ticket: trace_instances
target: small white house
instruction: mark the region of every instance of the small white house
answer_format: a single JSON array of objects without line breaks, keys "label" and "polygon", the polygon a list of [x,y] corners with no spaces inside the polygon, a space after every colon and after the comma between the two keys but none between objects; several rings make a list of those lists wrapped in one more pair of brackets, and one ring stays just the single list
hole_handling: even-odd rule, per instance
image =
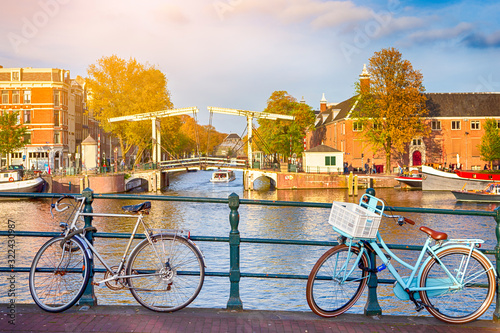
[{"label": "small white house", "polygon": [[304,171],[309,173],[330,172],[343,172],[343,165],[344,161],[343,159],[344,153],[338,150],[328,146],[324,145],[319,145],[304,152],[304,156],[303,167]]}]

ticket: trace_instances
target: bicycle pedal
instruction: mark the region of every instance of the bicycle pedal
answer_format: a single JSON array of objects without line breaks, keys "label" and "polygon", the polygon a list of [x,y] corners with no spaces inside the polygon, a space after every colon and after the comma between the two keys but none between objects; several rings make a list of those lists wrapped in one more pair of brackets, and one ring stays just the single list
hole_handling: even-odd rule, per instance
[{"label": "bicycle pedal", "polygon": [[92,285],[97,286],[101,285],[100,284],[96,282],[92,282]]}]

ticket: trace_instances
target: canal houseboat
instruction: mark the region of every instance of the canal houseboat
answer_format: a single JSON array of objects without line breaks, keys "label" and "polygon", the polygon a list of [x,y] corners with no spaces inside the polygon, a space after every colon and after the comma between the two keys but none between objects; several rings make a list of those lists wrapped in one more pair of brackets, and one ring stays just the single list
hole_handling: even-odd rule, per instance
[{"label": "canal houseboat", "polygon": [[4,170],[0,172],[0,192],[43,192],[45,182],[43,178],[39,177],[23,180],[22,173],[20,170]]},{"label": "canal houseboat", "polygon": [[422,190],[435,190],[460,191],[461,189],[474,190],[483,190],[489,183],[499,181],[500,183],[500,175],[496,175],[469,171],[462,171],[458,170],[455,172],[446,172],[424,165],[422,168]]}]

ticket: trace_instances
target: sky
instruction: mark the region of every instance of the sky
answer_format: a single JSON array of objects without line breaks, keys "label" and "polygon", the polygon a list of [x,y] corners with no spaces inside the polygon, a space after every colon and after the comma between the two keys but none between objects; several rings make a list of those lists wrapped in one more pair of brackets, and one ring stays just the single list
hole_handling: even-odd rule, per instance
[{"label": "sky", "polygon": [[[4,67],[62,68],[70,71],[72,77],[87,77],[87,68],[101,58],[113,55],[126,59],[133,58],[156,67],[165,74],[175,108],[198,107],[197,121],[202,125],[210,124],[208,106],[260,111],[265,110],[268,99],[274,91],[283,90],[299,100],[303,99],[314,109],[318,109],[323,92],[329,103],[338,103],[351,97],[364,64],[377,52],[385,48],[394,47],[422,73],[426,92],[500,92],[500,1],[438,1],[372,0],[340,1],[318,0],[36,0],[2,0],[0,11],[0,64]],[[219,132],[245,134],[246,120],[238,116],[214,114],[211,123]]]}]

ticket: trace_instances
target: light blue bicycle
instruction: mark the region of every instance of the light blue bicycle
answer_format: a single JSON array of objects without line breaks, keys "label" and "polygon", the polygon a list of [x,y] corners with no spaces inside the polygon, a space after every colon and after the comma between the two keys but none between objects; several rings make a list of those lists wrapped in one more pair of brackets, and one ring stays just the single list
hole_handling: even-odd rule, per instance
[{"label": "light blue bicycle", "polygon": [[[394,293],[399,299],[413,301],[418,312],[425,308],[435,317],[445,322],[457,324],[466,323],[477,319],[488,309],[494,298],[496,289],[496,272],[490,260],[477,249],[485,241],[478,239],[449,239],[447,234],[423,226],[419,228],[427,237],[415,265],[409,264],[393,253],[387,246],[378,232],[378,227],[382,216],[395,218],[400,226],[406,223],[414,225],[413,221],[402,216],[389,216],[384,213],[384,203],[379,199],[368,194],[363,194],[359,205],[347,203],[333,203],[330,221],[335,231],[341,234],[340,245],[333,247],[321,256],[310,273],[307,284],[306,295],[308,303],[313,312],[324,317],[332,317],[340,315],[352,307],[360,297],[366,285],[370,273],[377,273],[377,269],[371,269],[369,252],[375,252],[382,262],[378,269],[387,269],[395,277]],[[408,277],[402,277],[390,261],[393,260],[412,271]]]}]

